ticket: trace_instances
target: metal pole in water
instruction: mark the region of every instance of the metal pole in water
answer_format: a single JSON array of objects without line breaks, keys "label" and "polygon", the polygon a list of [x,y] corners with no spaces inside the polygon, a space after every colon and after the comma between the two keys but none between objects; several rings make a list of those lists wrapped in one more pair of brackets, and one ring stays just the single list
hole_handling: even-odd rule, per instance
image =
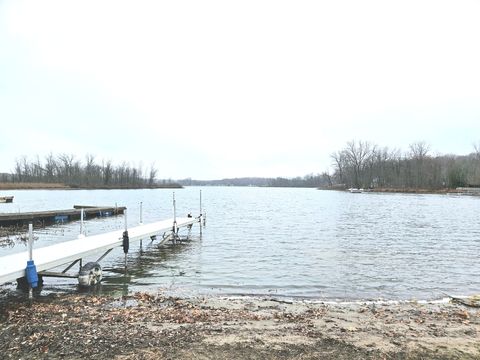
[{"label": "metal pole in water", "polygon": [[124,212],[125,222],[125,230],[123,236],[123,248],[125,256],[125,262],[124,260],[125,270],[127,270],[127,256],[129,248],[128,230],[127,219],[127,210],[126,208]]},{"label": "metal pole in water", "polygon": [[[140,202],[140,220],[139,225],[143,225],[143,202]],[[142,250],[142,245],[143,239],[140,239],[140,250]]]},{"label": "metal pole in water", "polygon": [[200,206],[199,211],[199,221],[200,235],[202,235],[202,190],[200,190],[199,205]]},{"label": "metal pole in water", "polygon": [[82,207],[81,212],[81,217],[80,228],[80,232],[79,237],[84,237],[84,210]]},{"label": "metal pole in water", "polygon": [[175,192],[173,192],[173,209],[174,215],[173,232],[173,240],[174,244],[176,243],[177,229],[176,212],[176,207]]},{"label": "metal pole in water", "polygon": [[29,260],[33,260],[33,224],[31,223],[29,223],[29,235],[28,246]]},{"label": "metal pole in water", "polygon": [[176,207],[175,192],[173,192],[173,203],[174,219],[175,224],[176,222]]},{"label": "metal pole in water", "polygon": [[[29,233],[28,246],[29,260],[32,261],[33,259],[33,224],[31,223],[29,223]],[[33,298],[33,290],[32,286],[29,286],[29,300],[32,300]]]}]

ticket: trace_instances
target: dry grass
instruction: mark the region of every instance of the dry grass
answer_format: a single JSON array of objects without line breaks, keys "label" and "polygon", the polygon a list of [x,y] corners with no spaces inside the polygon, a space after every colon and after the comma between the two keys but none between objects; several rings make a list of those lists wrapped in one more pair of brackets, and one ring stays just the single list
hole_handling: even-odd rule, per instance
[{"label": "dry grass", "polygon": [[67,189],[70,187],[69,186],[59,183],[10,183],[0,182],[0,189],[10,190],[19,189]]},{"label": "dry grass", "polygon": [[25,189],[27,190],[46,189],[46,190],[50,189],[54,190],[55,189],[143,189],[148,188],[152,189],[163,188],[181,188],[183,187],[175,183],[160,184],[152,185],[142,185],[144,186],[136,185],[106,185],[76,186],[72,186],[60,183],[20,183],[0,182],[0,190],[21,190]]}]

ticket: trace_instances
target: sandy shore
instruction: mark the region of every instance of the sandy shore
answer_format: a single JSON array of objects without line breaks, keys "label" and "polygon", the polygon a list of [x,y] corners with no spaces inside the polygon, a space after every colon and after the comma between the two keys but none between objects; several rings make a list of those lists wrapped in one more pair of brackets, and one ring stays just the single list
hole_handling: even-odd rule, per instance
[{"label": "sandy shore", "polygon": [[343,304],[299,301],[294,302],[260,298],[225,298],[213,297],[182,299],[142,293],[122,298],[102,297],[83,295],[52,295],[35,299],[31,305],[23,298],[2,295],[0,299],[0,350],[4,358],[32,358],[147,359],[393,359],[480,359],[480,328],[479,309],[452,303],[420,303],[412,302],[396,304],[366,303],[347,303]]}]

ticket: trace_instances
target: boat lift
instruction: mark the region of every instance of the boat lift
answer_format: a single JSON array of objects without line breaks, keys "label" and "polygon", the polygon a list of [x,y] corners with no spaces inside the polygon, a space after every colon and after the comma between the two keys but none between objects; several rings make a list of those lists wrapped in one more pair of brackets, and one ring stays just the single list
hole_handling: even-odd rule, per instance
[{"label": "boat lift", "polygon": [[[127,214],[125,210],[125,229],[86,237],[83,230],[83,215],[81,223],[80,233],[77,239],[36,249],[33,255],[33,226],[29,223],[29,242],[27,251],[15,254],[0,257],[0,284],[11,282],[16,280],[30,287],[30,299],[32,296],[32,288],[36,288],[41,281],[43,277],[63,277],[78,278],[80,286],[89,286],[97,284],[101,279],[101,268],[99,264],[115,247],[122,246],[125,256],[125,269],[127,269],[127,257],[131,243],[138,242],[142,245],[142,240],[148,238],[152,240],[160,239],[160,244],[169,241],[175,244],[180,240],[179,231],[182,227],[190,230],[195,223],[200,223],[200,232],[206,220],[202,210],[201,195],[200,191],[200,214],[196,218],[192,216],[177,218],[175,197],[173,193],[173,218],[143,225],[142,212],[142,203],[140,203],[140,225],[131,228],[127,228]],[[95,262],[90,262],[82,266],[82,258],[104,252]],[[77,262],[79,266],[79,272],[72,275],[67,273]],[[69,264],[62,272],[47,271],[65,264]]]}]

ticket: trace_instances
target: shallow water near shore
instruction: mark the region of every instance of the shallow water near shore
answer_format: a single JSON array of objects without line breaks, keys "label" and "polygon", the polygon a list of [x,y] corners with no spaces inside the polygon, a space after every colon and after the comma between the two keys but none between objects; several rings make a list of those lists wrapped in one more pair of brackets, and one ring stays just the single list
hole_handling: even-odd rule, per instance
[{"label": "shallow water near shore", "polygon": [[[480,243],[479,198],[442,195],[382,194],[369,193],[357,194],[309,189],[237,187],[190,187],[175,190],[178,216],[183,216],[190,212],[196,217],[199,212],[199,192],[201,188],[207,220],[201,235],[198,224],[193,227],[190,241],[174,246],[158,246],[156,242],[144,241],[142,248],[131,244],[126,275],[123,269],[124,256],[121,248],[117,248],[103,260],[104,278],[100,286],[89,291],[103,293],[123,293],[160,290],[184,296],[203,294],[220,295],[247,295],[336,300],[371,300],[442,299],[446,293],[459,296],[478,293],[480,286],[480,268],[478,258]],[[9,191],[15,198],[13,204],[0,204],[0,212],[37,211],[70,208],[74,205],[128,206],[128,226],[138,225],[141,201],[144,223],[173,217],[171,189],[149,190],[25,190]],[[79,221],[35,231],[37,247],[74,239],[80,230]],[[88,220],[85,224],[88,235],[123,229],[125,220],[124,216]],[[76,280],[46,278],[43,292],[78,292]],[[0,256],[27,249],[21,244],[13,247],[0,248]],[[14,288],[13,284],[2,288]]]}]

